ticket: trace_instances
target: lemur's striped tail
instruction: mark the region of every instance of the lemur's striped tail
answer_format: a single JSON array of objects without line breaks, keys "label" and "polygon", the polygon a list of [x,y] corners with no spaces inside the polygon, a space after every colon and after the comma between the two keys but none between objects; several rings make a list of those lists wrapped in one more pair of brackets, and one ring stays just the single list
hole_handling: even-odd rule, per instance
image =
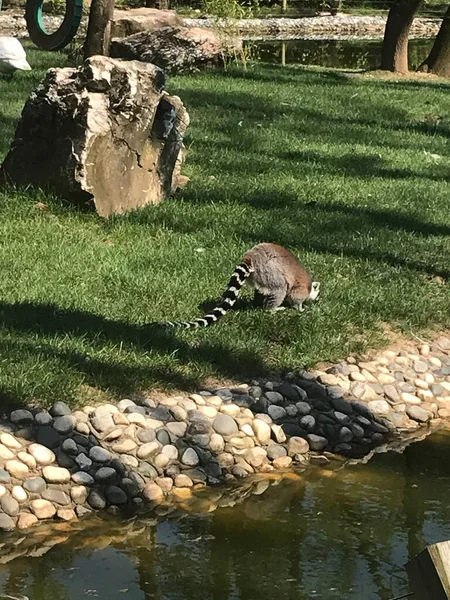
[{"label": "lemur's striped tail", "polygon": [[159,325],[171,327],[193,328],[206,327],[214,323],[224,316],[235,303],[239,295],[241,289],[245,283],[246,279],[250,276],[253,271],[252,267],[243,261],[235,269],[231,277],[221,302],[209,313],[200,318],[187,322],[180,321],[159,323]]}]

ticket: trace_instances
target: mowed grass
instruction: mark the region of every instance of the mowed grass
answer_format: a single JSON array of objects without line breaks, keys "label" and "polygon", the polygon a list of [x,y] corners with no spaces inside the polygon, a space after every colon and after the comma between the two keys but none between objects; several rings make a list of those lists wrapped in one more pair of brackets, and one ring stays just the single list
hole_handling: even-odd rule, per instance
[{"label": "mowed grass", "polygon": [[[293,370],[381,345],[386,339],[384,328],[416,335],[450,327],[450,186],[449,182],[450,84],[434,80],[379,80],[375,75],[365,76],[315,69],[262,65],[170,79],[170,91],[182,97],[191,115],[184,172],[192,179],[188,187],[161,205],[107,221],[35,190],[3,189],[0,193],[0,388],[4,403],[67,401],[78,403],[104,397],[117,398],[153,388],[194,389],[211,377],[218,379],[246,379],[272,371]],[[293,250],[322,283],[321,301],[301,314],[291,310],[273,314],[251,309],[249,289],[233,311],[209,330],[155,332],[144,325],[155,320],[197,318],[219,298],[236,263],[249,247],[263,241],[277,242]],[[0,158],[6,154],[24,101],[50,64],[64,63],[64,56],[29,52],[34,71],[0,83]]]}]

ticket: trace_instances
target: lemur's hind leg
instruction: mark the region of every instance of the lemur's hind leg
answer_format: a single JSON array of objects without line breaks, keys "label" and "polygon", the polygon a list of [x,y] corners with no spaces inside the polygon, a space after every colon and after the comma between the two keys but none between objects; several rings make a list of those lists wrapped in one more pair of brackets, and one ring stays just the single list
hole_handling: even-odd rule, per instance
[{"label": "lemur's hind leg", "polygon": [[262,294],[261,303],[262,308],[271,311],[282,310],[285,308],[281,306],[285,298],[286,294],[284,288],[279,288],[266,295]]}]

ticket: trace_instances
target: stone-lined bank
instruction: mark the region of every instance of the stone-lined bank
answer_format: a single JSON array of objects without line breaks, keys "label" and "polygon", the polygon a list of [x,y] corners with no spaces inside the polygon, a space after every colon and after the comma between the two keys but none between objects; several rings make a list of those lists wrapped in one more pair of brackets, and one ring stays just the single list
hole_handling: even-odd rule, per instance
[{"label": "stone-lined bank", "polygon": [[147,505],[156,506],[172,497],[177,500],[188,499],[196,488],[246,477],[251,474],[286,469],[313,460],[327,463],[336,455],[363,457],[388,441],[425,426],[436,425],[450,416],[450,339],[442,337],[431,345],[424,344],[401,351],[388,350],[373,358],[351,358],[324,371],[290,373],[281,381],[257,381],[232,388],[209,389],[187,396],[151,396],[137,402],[125,398],[116,405],[110,404],[73,411],[63,402],[57,402],[49,411],[32,408],[15,410],[0,423],[0,529],[26,529],[39,521],[50,519],[70,521],[99,510],[135,509]]}]

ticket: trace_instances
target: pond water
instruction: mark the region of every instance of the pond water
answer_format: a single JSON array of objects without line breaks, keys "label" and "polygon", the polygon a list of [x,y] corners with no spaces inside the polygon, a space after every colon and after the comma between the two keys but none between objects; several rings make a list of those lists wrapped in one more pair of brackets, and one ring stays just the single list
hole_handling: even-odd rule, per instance
[{"label": "pond water", "polygon": [[[85,598],[144,600],[255,600],[268,599],[287,600],[334,599],[387,600],[407,592],[407,580],[403,564],[428,544],[450,538],[449,470],[450,434],[439,432],[420,442],[409,446],[403,454],[379,454],[366,464],[329,467],[313,467],[298,477],[284,479],[264,490],[268,482],[262,480],[245,501],[204,514],[190,514],[152,524],[141,518],[132,525],[113,519],[69,536],[60,536],[51,550],[49,541],[37,543],[35,551],[0,566],[0,590],[8,597],[36,600],[78,600]],[[24,542],[19,539],[16,548],[18,555]],[[221,495],[212,490],[215,500]]]},{"label": "pond water", "polygon": [[[247,41],[250,54],[265,62],[276,63],[281,63],[284,46],[285,60],[286,64],[298,64],[317,65],[332,68],[346,68],[359,69],[378,68],[381,60],[382,39],[353,38],[349,39],[293,39],[284,41],[276,40],[261,40]],[[416,69],[427,56],[433,44],[434,38],[417,38],[409,40],[409,63],[411,71]]]}]

